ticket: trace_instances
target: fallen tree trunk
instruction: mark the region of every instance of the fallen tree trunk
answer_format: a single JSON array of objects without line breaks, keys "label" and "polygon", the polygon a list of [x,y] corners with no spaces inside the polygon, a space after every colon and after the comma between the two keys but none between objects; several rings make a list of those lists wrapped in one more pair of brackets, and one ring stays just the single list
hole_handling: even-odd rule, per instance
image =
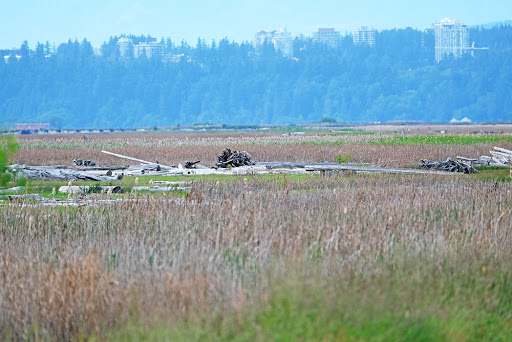
[{"label": "fallen tree trunk", "polygon": [[40,201],[47,200],[47,199],[43,197],[39,194],[25,194],[21,195],[6,195],[7,199],[10,201],[15,201],[32,200],[36,200]]},{"label": "fallen tree trunk", "polygon": [[21,173],[25,177],[32,180],[44,180],[67,181],[116,181],[122,179],[122,175],[116,176],[96,175],[91,173],[74,171],[65,169],[57,169],[49,167],[25,166],[14,165],[10,167],[11,170],[15,170]]},{"label": "fallen tree trunk", "polygon": [[118,186],[101,186],[97,187],[93,186],[61,186],[58,191],[58,192],[63,193],[80,193],[84,194],[93,193],[112,193],[114,194],[119,193],[123,193],[122,187]]},{"label": "fallen tree trunk", "polygon": [[26,188],[23,186],[16,186],[18,187],[14,187],[5,189],[0,189],[0,194],[8,193],[10,192],[14,193],[18,193],[26,191]]},{"label": "fallen tree trunk", "polygon": [[172,186],[168,187],[158,186],[147,187],[145,186],[139,186],[137,187],[133,187],[132,190],[135,191],[140,191],[161,192],[182,191],[189,191],[191,187],[182,187]]},{"label": "fallen tree trunk", "polygon": [[495,146],[494,149],[495,150],[509,155],[512,156],[512,151],[510,150],[498,147]]},{"label": "fallen tree trunk", "polygon": [[503,161],[508,162],[512,161],[512,155],[506,153],[500,152],[490,151],[490,154],[495,158],[499,160],[505,160]]},{"label": "fallen tree trunk", "polygon": [[160,163],[155,163],[127,156],[110,152],[106,151],[100,151],[103,153],[111,155],[116,157],[130,160],[140,162],[138,163],[153,165],[157,165],[162,168],[172,169],[174,167],[158,164]]},{"label": "fallen tree trunk", "polygon": [[74,169],[72,170],[83,171],[119,171],[128,169],[129,166],[121,165],[118,165],[114,166],[83,166],[65,167],[62,168]]},{"label": "fallen tree trunk", "polygon": [[306,171],[351,171],[355,172],[376,173],[403,174],[430,174],[449,175],[453,175],[453,173],[442,171],[421,170],[417,169],[386,168],[378,167],[367,166],[345,165],[332,165],[314,164],[310,164],[305,167]]}]

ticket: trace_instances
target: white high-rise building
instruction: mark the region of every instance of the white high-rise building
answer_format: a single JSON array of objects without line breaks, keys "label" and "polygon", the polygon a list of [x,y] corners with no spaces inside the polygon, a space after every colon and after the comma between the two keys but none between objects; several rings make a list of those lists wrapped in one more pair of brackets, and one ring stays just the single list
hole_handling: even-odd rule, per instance
[{"label": "white high-rise building", "polygon": [[276,30],[260,30],[258,31],[257,31],[254,38],[253,45],[255,49],[259,49],[260,47],[266,43],[268,43],[272,42],[273,37],[275,36]]},{"label": "white high-rise building", "polygon": [[154,40],[152,41],[140,42],[139,44],[135,45],[134,46],[134,56],[138,58],[139,57],[144,55],[144,54],[149,58],[158,56],[163,57],[164,55],[164,45],[160,44]]},{"label": "white high-rise building", "polygon": [[132,57],[131,52],[132,51],[131,46],[133,46],[133,42],[130,38],[124,37],[122,37],[118,39],[117,44],[119,46],[120,54],[121,57]]},{"label": "white high-rise building", "polygon": [[324,44],[332,48],[340,47],[341,43],[341,34],[333,28],[319,28],[318,31],[313,33],[313,38],[315,42],[319,43]]},{"label": "white high-rise building", "polygon": [[289,58],[293,57],[293,39],[290,32],[283,28],[278,31],[274,30],[263,30],[257,31],[254,38],[253,45],[256,50],[262,47],[266,43],[272,43],[276,51],[281,51],[282,55]]},{"label": "white high-rise building", "polygon": [[285,29],[281,28],[280,30],[276,32],[273,41],[275,49],[281,52],[284,56],[289,58],[293,57],[293,39],[290,32],[289,32]]},{"label": "white high-rise building", "polygon": [[375,47],[375,42],[376,30],[372,28],[368,28],[367,26],[362,26],[353,32],[353,41],[354,45],[367,45],[371,47]]},{"label": "white high-rise building", "polygon": [[459,58],[470,49],[469,44],[469,27],[460,23],[461,20],[449,18],[443,18],[440,23],[436,23],[432,25],[435,33],[435,60],[438,62],[452,55],[455,58]]}]

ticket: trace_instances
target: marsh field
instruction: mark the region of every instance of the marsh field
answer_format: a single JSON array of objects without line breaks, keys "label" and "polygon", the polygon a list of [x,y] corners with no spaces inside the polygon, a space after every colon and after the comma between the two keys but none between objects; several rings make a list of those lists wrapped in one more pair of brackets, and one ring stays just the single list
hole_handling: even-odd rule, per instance
[{"label": "marsh field", "polygon": [[[72,207],[44,207],[32,202],[0,203],[0,339],[8,341],[462,341],[512,341],[512,186],[509,168],[481,167],[479,174],[450,176],[428,175],[350,174],[325,179],[318,174],[216,176],[169,176],[158,180],[192,180],[191,191],[160,194],[121,194],[119,204]],[[442,160],[459,156],[477,158],[496,146],[512,149],[511,125],[494,126],[446,126],[443,133],[397,127],[378,132],[379,128],[310,132],[295,136],[284,136],[282,132],[148,133],[89,135],[45,135],[18,136],[19,149],[12,163],[35,165],[70,165],[74,158],[90,159],[101,165],[126,164],[123,160],[100,153],[102,149],[168,165],[199,159],[203,165],[213,165],[223,148],[249,151],[256,161],[336,162],[338,155],[353,162],[386,167],[417,167],[421,159]],[[49,188],[65,183],[29,181],[26,188],[50,196]],[[123,186],[130,187],[135,177],[124,177]],[[140,176],[139,184],[149,184],[149,176]],[[92,199],[107,195],[93,194]]]}]

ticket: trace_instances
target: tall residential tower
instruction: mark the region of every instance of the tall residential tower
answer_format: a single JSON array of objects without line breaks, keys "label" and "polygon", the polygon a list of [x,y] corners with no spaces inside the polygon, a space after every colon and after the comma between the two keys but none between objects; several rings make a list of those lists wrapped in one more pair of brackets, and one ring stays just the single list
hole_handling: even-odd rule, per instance
[{"label": "tall residential tower", "polygon": [[332,48],[340,47],[341,43],[341,34],[333,28],[319,28],[318,31],[313,33],[313,38],[315,42],[319,43],[324,44]]},{"label": "tall residential tower", "polygon": [[375,41],[376,31],[375,29],[366,27],[367,26],[363,26],[354,31],[353,34],[353,39],[354,45],[367,45],[371,47],[375,47]]},{"label": "tall residential tower", "polygon": [[470,49],[469,42],[469,30],[468,26],[461,24],[459,19],[443,18],[440,23],[436,23],[432,25],[435,35],[435,60],[438,62],[450,56],[454,58],[459,58]]},{"label": "tall residential tower", "polygon": [[256,32],[255,37],[253,43],[255,49],[259,49],[263,45],[266,43],[272,43],[276,51],[281,51],[282,55],[289,58],[293,57],[293,39],[290,32],[283,28],[278,31],[274,30],[261,30]]}]

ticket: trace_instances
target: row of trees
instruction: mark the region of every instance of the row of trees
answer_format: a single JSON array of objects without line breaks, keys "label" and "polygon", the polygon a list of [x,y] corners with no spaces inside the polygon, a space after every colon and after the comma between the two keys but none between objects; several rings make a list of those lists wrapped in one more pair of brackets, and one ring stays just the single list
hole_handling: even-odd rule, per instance
[{"label": "row of trees", "polygon": [[[257,52],[249,42],[237,43],[225,39],[208,43],[201,39],[193,47],[184,42],[177,44],[170,39],[162,39],[167,56],[184,54],[182,59],[150,58],[126,59],[119,56],[118,37],[113,37],[101,46],[101,55],[96,55],[89,41],[69,41],[54,49],[48,44],[38,44],[32,51],[26,41],[16,53],[22,58],[9,58],[8,63],[0,63],[0,123],[8,125],[19,122],[49,122],[55,127],[124,127],[170,125],[203,122],[238,124],[271,123],[296,123],[318,121],[325,117],[332,117],[343,122],[405,120],[446,121],[468,117],[475,121],[493,121],[512,120],[512,26],[496,26],[491,28],[476,28],[471,30],[471,39],[478,46],[488,46],[489,50],[466,54],[463,58],[436,63],[434,59],[434,39],[432,34],[412,29],[386,30],[377,33],[375,48],[353,45],[350,36],[344,37],[340,48],[332,49],[305,38],[296,38],[294,42],[294,59],[285,58],[269,44]],[[149,38],[130,36],[135,43]]]}]

